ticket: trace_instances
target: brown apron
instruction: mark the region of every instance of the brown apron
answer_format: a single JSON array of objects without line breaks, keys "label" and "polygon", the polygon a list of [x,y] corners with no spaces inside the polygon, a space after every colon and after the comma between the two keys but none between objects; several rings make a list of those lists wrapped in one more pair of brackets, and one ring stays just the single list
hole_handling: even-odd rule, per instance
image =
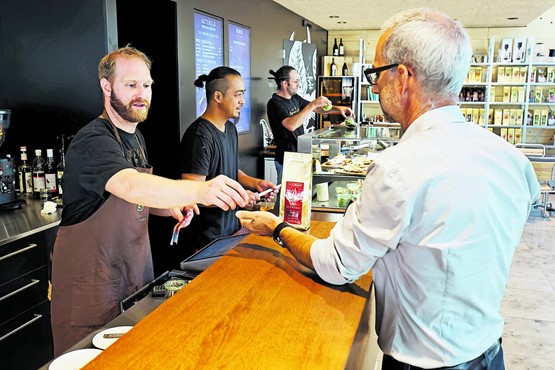
[{"label": "brown apron", "polygon": [[[149,208],[140,205],[132,204],[111,194],[101,207],[87,220],[74,225],[60,227],[55,243],[52,260],[52,292],[51,317],[55,356],[59,355],[88,334],[108,323],[120,313],[119,306],[121,301],[154,279],[148,228]],[[134,168],[140,172],[152,174],[152,168]],[[114,126],[117,139],[121,145],[121,140]]]}]

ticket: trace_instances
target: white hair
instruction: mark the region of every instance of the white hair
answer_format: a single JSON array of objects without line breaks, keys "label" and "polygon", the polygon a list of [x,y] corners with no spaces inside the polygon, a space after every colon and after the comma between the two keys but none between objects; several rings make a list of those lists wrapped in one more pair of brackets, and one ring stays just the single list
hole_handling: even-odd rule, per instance
[{"label": "white hair", "polygon": [[434,93],[442,97],[457,97],[470,67],[472,50],[468,34],[459,22],[442,13],[432,9],[420,8],[418,9],[410,9],[400,13],[387,20],[382,28],[383,32],[390,32],[384,44],[382,51],[385,63],[390,64],[397,63],[404,64],[412,68],[416,77],[425,91],[429,93]]}]

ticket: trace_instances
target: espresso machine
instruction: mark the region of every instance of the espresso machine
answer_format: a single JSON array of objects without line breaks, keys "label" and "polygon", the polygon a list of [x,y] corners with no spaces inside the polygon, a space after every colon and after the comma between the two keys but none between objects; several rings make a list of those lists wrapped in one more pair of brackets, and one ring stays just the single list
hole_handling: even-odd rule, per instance
[{"label": "espresso machine", "polygon": [[[0,209],[5,208],[19,208],[21,204],[16,201],[17,197],[15,189],[16,183],[16,171],[14,158],[1,154],[0,157]],[[9,128],[11,111],[8,109],[0,109],[0,148],[4,142],[8,128]]]}]

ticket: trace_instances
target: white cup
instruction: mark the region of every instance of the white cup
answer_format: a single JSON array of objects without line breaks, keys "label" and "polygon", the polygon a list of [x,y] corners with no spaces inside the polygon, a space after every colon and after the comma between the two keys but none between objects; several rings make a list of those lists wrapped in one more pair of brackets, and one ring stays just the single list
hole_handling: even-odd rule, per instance
[{"label": "white cup", "polygon": [[329,200],[329,195],[328,186],[327,182],[325,183],[321,183],[316,185],[316,189],[317,201],[323,202]]}]

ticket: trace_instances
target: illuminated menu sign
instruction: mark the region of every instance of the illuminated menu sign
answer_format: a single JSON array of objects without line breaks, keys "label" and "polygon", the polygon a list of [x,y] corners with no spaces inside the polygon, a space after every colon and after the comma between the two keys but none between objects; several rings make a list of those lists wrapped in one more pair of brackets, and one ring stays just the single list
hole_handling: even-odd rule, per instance
[{"label": "illuminated menu sign", "polygon": [[[207,74],[216,67],[224,65],[223,46],[223,19],[203,13],[195,11],[194,16],[195,52],[195,72],[196,78],[203,74]],[[198,117],[205,111],[207,105],[206,98],[206,89],[196,87],[196,111]]]},{"label": "illuminated menu sign", "polygon": [[250,29],[244,26],[238,25],[230,22],[228,25],[229,45],[229,66],[239,71],[243,78],[246,90],[244,96],[245,102],[241,110],[240,117],[236,125],[238,133],[250,132],[250,83],[251,79],[250,56]]}]

